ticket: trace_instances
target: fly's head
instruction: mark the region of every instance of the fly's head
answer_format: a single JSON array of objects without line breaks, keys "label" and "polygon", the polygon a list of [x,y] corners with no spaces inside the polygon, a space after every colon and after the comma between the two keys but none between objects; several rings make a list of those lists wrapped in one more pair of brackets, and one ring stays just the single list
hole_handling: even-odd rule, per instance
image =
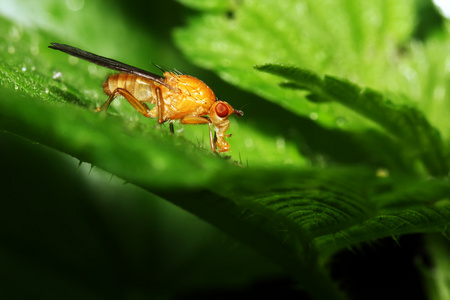
[{"label": "fly's head", "polygon": [[229,121],[228,117],[233,113],[240,117],[244,114],[241,110],[236,110],[230,105],[224,101],[217,101],[211,106],[209,116],[210,120],[214,127],[216,134],[217,141],[216,143],[218,152],[227,152],[230,148],[229,144],[225,141],[225,137],[229,137],[232,135],[226,135],[225,133],[229,126]]}]

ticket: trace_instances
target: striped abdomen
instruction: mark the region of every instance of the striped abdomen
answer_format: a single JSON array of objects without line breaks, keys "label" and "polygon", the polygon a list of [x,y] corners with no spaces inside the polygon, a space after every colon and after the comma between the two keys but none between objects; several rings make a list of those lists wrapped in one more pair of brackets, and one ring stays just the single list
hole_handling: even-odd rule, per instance
[{"label": "striped abdomen", "polygon": [[119,73],[121,74],[110,75],[103,85],[104,92],[108,95],[111,95],[117,88],[121,88],[126,90],[132,94],[137,100],[145,102],[156,103],[156,98],[155,89],[158,84],[149,79],[134,75],[126,73]]}]

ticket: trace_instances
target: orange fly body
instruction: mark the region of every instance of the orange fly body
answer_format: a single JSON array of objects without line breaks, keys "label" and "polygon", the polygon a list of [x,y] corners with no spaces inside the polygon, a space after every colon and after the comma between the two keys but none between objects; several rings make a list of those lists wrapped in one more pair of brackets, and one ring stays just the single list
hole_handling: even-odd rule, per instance
[{"label": "orange fly body", "polygon": [[[140,113],[146,117],[157,118],[160,125],[165,121],[181,119],[181,124],[209,124],[209,136],[212,151],[227,152],[231,148],[224,138],[231,136],[224,134],[229,126],[228,117],[234,113],[239,117],[243,115],[242,110],[236,110],[226,102],[218,100],[213,91],[203,81],[191,76],[167,71],[161,76],[149,72],[141,69],[64,44],[52,43],[49,47],[107,68],[119,71],[122,73],[109,76],[103,85],[104,92],[109,96],[107,100],[97,111],[107,110],[110,104],[117,96],[121,95]],[[150,103],[155,105],[151,110],[146,103]],[[213,126],[216,139],[215,143],[212,131]]]}]

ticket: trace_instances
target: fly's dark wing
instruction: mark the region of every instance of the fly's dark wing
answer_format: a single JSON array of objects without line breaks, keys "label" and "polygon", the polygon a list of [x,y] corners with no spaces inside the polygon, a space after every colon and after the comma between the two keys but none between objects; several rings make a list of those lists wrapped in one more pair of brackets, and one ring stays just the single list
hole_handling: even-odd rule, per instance
[{"label": "fly's dark wing", "polygon": [[85,60],[101,66],[122,72],[131,74],[150,79],[171,89],[171,87],[164,83],[164,77],[152,73],[129,65],[112,59],[101,56],[82,50],[78,48],[63,44],[55,43],[51,43],[51,47],[50,45],[49,48],[59,50],[68,54]]}]

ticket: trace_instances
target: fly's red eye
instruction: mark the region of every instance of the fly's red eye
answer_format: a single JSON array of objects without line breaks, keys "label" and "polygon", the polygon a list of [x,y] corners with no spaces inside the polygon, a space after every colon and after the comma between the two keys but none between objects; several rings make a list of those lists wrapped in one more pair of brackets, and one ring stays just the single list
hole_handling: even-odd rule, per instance
[{"label": "fly's red eye", "polygon": [[225,104],[221,103],[219,103],[215,108],[215,110],[218,116],[224,118],[222,117],[226,117],[229,113],[229,110],[227,106]]}]

